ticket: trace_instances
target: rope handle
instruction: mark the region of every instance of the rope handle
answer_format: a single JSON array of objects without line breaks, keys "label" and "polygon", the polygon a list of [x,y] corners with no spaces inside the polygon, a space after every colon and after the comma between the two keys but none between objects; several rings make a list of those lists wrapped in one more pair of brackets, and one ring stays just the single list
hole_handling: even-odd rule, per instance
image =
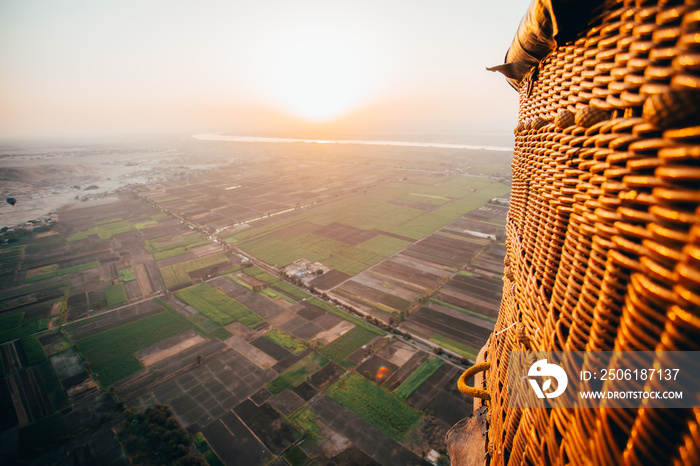
[{"label": "rope handle", "polygon": [[488,401],[490,400],[490,394],[485,390],[466,385],[466,381],[471,378],[476,374],[490,369],[490,362],[486,361],[474,365],[463,372],[458,381],[458,388],[460,392],[468,396]]}]

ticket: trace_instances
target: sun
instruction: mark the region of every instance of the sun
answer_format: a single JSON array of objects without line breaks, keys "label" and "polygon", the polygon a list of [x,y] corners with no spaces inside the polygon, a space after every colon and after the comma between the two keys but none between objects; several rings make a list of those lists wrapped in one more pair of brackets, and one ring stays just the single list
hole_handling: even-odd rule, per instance
[{"label": "sun", "polygon": [[328,120],[343,115],[367,100],[367,81],[371,70],[367,59],[368,55],[359,39],[343,32],[316,25],[290,30],[277,36],[275,40],[269,44],[266,60],[266,87],[270,100],[287,111],[305,119],[316,121]]}]

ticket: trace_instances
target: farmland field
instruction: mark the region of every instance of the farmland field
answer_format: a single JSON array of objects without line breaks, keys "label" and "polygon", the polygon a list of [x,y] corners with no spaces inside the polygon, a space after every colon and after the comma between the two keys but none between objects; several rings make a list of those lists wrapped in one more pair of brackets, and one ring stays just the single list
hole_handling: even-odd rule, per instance
[{"label": "farmland field", "polygon": [[429,340],[440,345],[465,357],[475,360],[478,353],[478,349],[469,346],[455,341],[443,336],[444,335],[437,334]]},{"label": "farmland field", "polygon": [[60,276],[71,274],[79,271],[86,270],[97,267],[101,264],[96,261],[63,269],[52,268],[53,269],[41,274],[26,278],[24,283],[29,283],[50,278]]},{"label": "farmland field", "polygon": [[277,329],[273,329],[267,333],[265,337],[277,344],[291,351],[295,354],[299,354],[305,350],[306,346],[297,340],[290,336],[282,332]]},{"label": "farmland field", "polygon": [[320,436],[321,430],[316,420],[316,416],[308,410],[308,408],[304,407],[292,415],[289,420],[302,431],[306,436],[312,440],[322,437]]},{"label": "farmland field", "polygon": [[[208,338],[217,338],[221,340],[225,340],[231,336],[231,334],[218,324],[200,313],[197,313],[186,318],[187,320],[196,327],[195,329],[204,336]],[[153,300],[160,306],[172,313],[176,313],[175,309],[161,299],[157,298]],[[172,301],[177,301],[173,299]]]},{"label": "farmland field", "polygon": [[170,249],[163,251],[157,252],[153,254],[155,260],[159,261],[184,254],[188,252],[188,249],[184,247],[175,247],[177,248]]},{"label": "farmland field", "polygon": [[24,312],[19,312],[0,316],[0,332],[3,331],[19,327],[21,324],[24,317]]},{"label": "farmland field", "polygon": [[40,451],[48,445],[53,446],[58,444],[68,435],[68,431],[59,412],[19,430],[19,447],[22,451],[29,452]]},{"label": "farmland field", "polygon": [[174,294],[179,298],[199,311],[213,321],[220,325],[225,325],[235,322],[240,322],[251,328],[255,328],[264,323],[263,319],[248,308],[207,283],[203,283],[192,287],[178,291]]},{"label": "farmland field", "polygon": [[296,301],[295,300],[287,296],[282,293],[276,291],[271,288],[265,288],[258,293],[262,295],[274,301],[274,300],[281,299],[295,305]]},{"label": "farmland field", "polygon": [[127,296],[123,283],[118,283],[120,284],[108,286],[105,290],[106,301],[108,306],[111,306],[122,303],[127,301]]},{"label": "farmland field", "polygon": [[353,315],[348,313],[317,298],[313,297],[307,300],[307,302],[323,309],[348,321],[353,323],[357,326],[377,335],[385,335],[386,333],[380,328],[373,326]]},{"label": "farmland field", "polygon": [[321,353],[333,361],[340,362],[353,352],[364,345],[377,336],[377,334],[361,327],[355,327],[344,334],[326,346],[320,349]]},{"label": "farmland field", "polygon": [[42,379],[47,394],[56,410],[61,410],[69,406],[69,401],[65,392],[50,362],[48,361],[44,361],[34,366]]},{"label": "farmland field", "polygon": [[275,288],[298,298],[303,299],[309,297],[310,295],[304,291],[290,284],[279,279],[278,279],[270,284]]},{"label": "farmland field", "polygon": [[409,376],[394,392],[400,398],[405,399],[409,397],[410,395],[442,366],[444,362],[440,359],[434,357],[430,357]]},{"label": "farmland field", "polygon": [[87,360],[93,373],[102,386],[108,387],[125,377],[141,369],[142,365],[134,355],[136,351],[156,343],[161,340],[186,330],[192,327],[184,318],[173,312],[165,311],[77,341],[76,346],[78,350]]},{"label": "farmland field", "polygon": [[201,245],[208,244],[208,241],[196,233],[192,233],[185,236],[160,238],[156,240],[149,240],[145,242],[146,250],[151,253],[161,253],[170,250],[181,248],[187,250]]},{"label": "farmland field", "polygon": [[175,286],[189,283],[191,279],[189,273],[203,268],[218,264],[227,262],[229,260],[225,253],[218,253],[200,258],[178,263],[174,265],[162,267],[160,271],[166,287],[170,288]]},{"label": "farmland field", "polygon": [[68,242],[76,241],[85,239],[92,235],[96,235],[101,239],[109,239],[116,234],[134,230],[137,228],[129,222],[120,218],[114,219],[96,222],[95,226],[91,229],[73,234],[67,238]]},{"label": "farmland field", "polygon": [[[437,359],[416,341],[430,339],[453,351],[472,355],[492,332],[500,298],[506,200],[485,201],[508,191],[508,177],[463,176],[494,162],[481,151],[336,146],[313,144],[254,146],[184,141],[187,150],[169,150],[167,158],[178,163],[226,151],[221,169],[172,170],[167,165],[147,183],[92,201],[93,193],[79,193],[82,201],[64,210],[48,231],[0,246],[0,350],[2,358],[0,399],[9,410],[2,422],[15,431],[2,431],[2,452],[19,452],[18,464],[31,464],[39,459],[104,464],[121,457],[114,434],[121,407],[115,407],[109,388],[130,408],[141,409],[157,403],[169,404],[187,430],[197,435],[197,447],[214,463],[236,464],[420,464],[427,451],[442,449],[446,430],[472,407],[455,389],[461,368],[455,358]],[[280,275],[271,265],[281,266],[300,257],[319,261],[333,270],[319,275]],[[377,321],[416,338],[414,342],[371,325]],[[29,449],[42,456],[21,457]]]},{"label": "farmland field", "polygon": [[27,358],[29,366],[30,365],[36,364],[45,360],[46,358],[46,354],[42,346],[34,335],[22,337],[21,341],[22,347]]},{"label": "farmland field", "polygon": [[120,270],[119,273],[119,277],[120,281],[125,282],[133,281],[137,279],[136,278],[135,272],[133,268],[127,268],[129,269]]},{"label": "farmland field", "polygon": [[281,374],[267,386],[268,390],[274,394],[278,393],[287,387],[295,387],[305,381],[310,376],[326,365],[330,361],[317,353],[313,352],[294,364],[288,369]]},{"label": "farmland field", "polygon": [[42,319],[38,316],[27,317],[23,312],[10,314],[6,316],[2,326],[4,329],[0,331],[0,343],[18,338],[20,338],[48,329],[48,319]]},{"label": "farmland field", "polygon": [[233,275],[227,275],[226,277],[241,286],[247,289],[252,291],[253,287],[239,278]]},{"label": "farmland field", "polygon": [[[241,230],[225,236],[224,240],[232,242],[238,247],[270,264],[284,266],[301,257],[320,262],[349,275],[354,275],[381,261],[467,212],[477,208],[492,198],[507,193],[508,186],[478,178],[460,176],[446,179],[439,177],[425,177],[414,183],[393,183],[372,189],[364,194],[350,197],[296,216],[261,226]],[[410,197],[430,202],[439,201],[437,208],[430,211],[399,205],[395,201]],[[352,231],[360,239],[368,238],[358,243],[352,239]],[[343,227],[348,231],[348,235],[343,235]]]},{"label": "farmland field", "polygon": [[441,301],[436,298],[431,298],[430,301],[459,311],[472,316],[495,323],[496,319],[467,309]]},{"label": "farmland field", "polygon": [[369,380],[355,373],[351,373],[346,377],[342,379],[326,391],[329,396],[394,439],[399,440],[418,422],[422,416],[420,412],[406,405],[395,395],[376,385]]}]

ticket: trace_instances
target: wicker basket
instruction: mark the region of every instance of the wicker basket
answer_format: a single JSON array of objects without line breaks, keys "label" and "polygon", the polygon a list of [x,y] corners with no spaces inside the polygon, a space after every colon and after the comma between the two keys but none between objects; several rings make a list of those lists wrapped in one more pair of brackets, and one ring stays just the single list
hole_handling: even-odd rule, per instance
[{"label": "wicker basket", "polygon": [[700,410],[620,409],[509,409],[505,385],[509,351],[530,349],[551,351],[674,350],[700,350],[700,1],[620,1],[607,1],[595,12],[593,20],[575,41],[556,47],[519,86],[520,99],[519,122],[515,132],[511,202],[507,228],[507,251],[504,290],[499,318],[486,355],[491,364],[484,381],[490,396],[489,452],[492,464],[700,464]]}]

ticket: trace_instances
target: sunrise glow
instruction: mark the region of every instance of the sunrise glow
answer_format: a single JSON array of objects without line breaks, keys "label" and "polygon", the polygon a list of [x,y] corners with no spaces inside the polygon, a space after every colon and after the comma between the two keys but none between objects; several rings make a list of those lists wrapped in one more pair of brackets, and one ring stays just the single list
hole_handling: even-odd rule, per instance
[{"label": "sunrise glow", "polygon": [[171,2],[166,14],[158,2],[118,2],[106,7],[100,2],[66,0],[61,2],[8,0],[0,3],[0,43],[12,45],[0,48],[3,70],[0,74],[0,136],[43,136],[222,132],[234,134],[261,134],[261,130],[282,130],[286,136],[298,136],[301,129],[315,135],[330,132],[478,131],[510,128],[517,103],[506,85],[485,67],[500,63],[523,11],[511,0],[512,8],[451,0],[438,7],[426,2],[383,1],[331,2],[321,0],[249,2]]},{"label": "sunrise glow", "polygon": [[262,51],[261,83],[269,101],[274,105],[296,116],[313,121],[322,121],[341,116],[366,102],[370,97],[370,80],[377,70],[368,46],[361,36],[356,37],[348,32],[327,25],[301,22],[280,29],[279,33],[267,41]]}]

